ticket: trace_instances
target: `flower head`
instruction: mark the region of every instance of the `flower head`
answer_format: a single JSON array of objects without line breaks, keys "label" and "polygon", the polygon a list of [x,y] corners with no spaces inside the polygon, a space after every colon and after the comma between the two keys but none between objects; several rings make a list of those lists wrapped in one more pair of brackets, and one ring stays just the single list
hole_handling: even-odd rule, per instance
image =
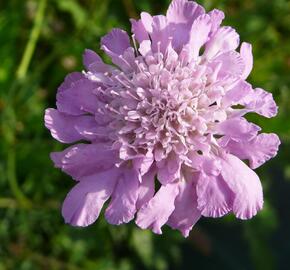
[{"label": "flower head", "polygon": [[[151,229],[156,233],[161,233],[161,227],[165,224],[179,230],[186,236],[201,216],[220,217],[232,211],[240,219],[252,218],[263,206],[262,186],[258,177],[253,170],[276,155],[280,142],[277,135],[260,133],[260,127],[247,121],[243,116],[250,111],[268,118],[276,115],[277,108],[271,94],[259,88],[255,89],[245,81],[252,69],[253,61],[250,43],[242,43],[239,49],[239,36],[233,28],[221,25],[224,15],[222,11],[216,10],[206,13],[203,7],[194,2],[183,0],[173,0],[166,15],[153,16],[142,12],[140,20],[131,20],[133,33],[131,37],[122,29],[114,29],[101,40],[101,48],[112,60],[112,65],[105,64],[95,52],[87,49],[84,54],[85,72],[69,74],[57,92],[57,109],[46,109],[45,123],[54,138],[63,143],[84,142],[70,146],[65,151],[51,154],[56,167],[60,168],[78,182],[65,199],[62,210],[66,222],[76,226],[87,226],[97,219],[105,202],[110,199],[104,215],[110,224],[127,223],[136,217],[138,227]],[[154,185],[158,180],[161,187],[157,190]],[[249,167],[242,161],[249,160]]]}]

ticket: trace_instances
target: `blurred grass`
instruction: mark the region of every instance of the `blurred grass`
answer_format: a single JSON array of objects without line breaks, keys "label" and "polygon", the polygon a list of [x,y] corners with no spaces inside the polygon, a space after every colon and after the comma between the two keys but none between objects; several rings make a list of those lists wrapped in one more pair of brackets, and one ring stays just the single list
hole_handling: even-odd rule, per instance
[{"label": "blurred grass", "polygon": [[64,224],[59,211],[62,200],[74,182],[53,167],[48,153],[61,149],[62,145],[53,141],[43,124],[43,115],[45,107],[54,107],[56,90],[66,74],[74,70],[81,70],[81,56],[85,47],[99,51],[99,38],[115,26],[129,30],[129,17],[136,17],[143,10],[156,14],[164,13],[170,0],[38,0],[12,0],[0,2],[0,188],[0,270],[7,269],[31,270],[36,269],[99,269],[103,270],[156,269],[222,269],[289,269],[290,239],[289,193],[290,189],[290,120],[290,75],[290,2],[286,0],[237,0],[231,1],[199,0],[207,9],[220,8],[226,12],[225,24],[234,26],[241,35],[241,39],[253,43],[255,64],[250,80],[255,85],[271,91],[279,105],[279,117],[270,120],[251,116],[251,120],[262,126],[266,132],[277,132],[283,141],[279,156],[258,170],[265,190],[266,208],[253,220],[245,222],[238,221],[231,216],[216,220],[206,219],[200,221],[186,241],[178,233],[166,229],[163,236],[155,236],[151,232],[138,230],[134,225],[116,227],[108,226],[103,218],[87,229],[72,228]]}]

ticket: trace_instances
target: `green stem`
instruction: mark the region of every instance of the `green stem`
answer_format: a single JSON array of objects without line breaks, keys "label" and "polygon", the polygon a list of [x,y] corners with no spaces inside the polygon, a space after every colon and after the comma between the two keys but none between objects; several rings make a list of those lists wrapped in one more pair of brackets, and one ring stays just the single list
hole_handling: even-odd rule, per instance
[{"label": "green stem", "polygon": [[47,1],[48,0],[40,0],[40,1],[34,21],[34,25],[24,51],[19,67],[16,73],[18,79],[22,79],[26,77],[26,74],[33,54],[39,37],[43,21],[45,9]]},{"label": "green stem", "polygon": [[8,183],[9,181],[10,188],[13,194],[20,205],[25,208],[29,208],[31,205],[30,201],[27,198],[23,193],[20,188],[17,181],[16,170],[16,164],[15,151],[12,146],[8,151],[7,164],[7,169]]}]

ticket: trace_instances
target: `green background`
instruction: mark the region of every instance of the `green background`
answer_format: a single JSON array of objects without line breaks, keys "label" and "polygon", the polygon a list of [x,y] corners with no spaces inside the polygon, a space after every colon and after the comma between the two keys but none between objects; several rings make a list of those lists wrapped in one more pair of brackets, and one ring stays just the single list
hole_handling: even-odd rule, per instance
[{"label": "green background", "polygon": [[278,133],[282,141],[279,155],[257,170],[264,187],[265,209],[250,221],[238,221],[231,215],[218,219],[201,219],[186,240],[178,232],[165,228],[163,236],[157,236],[148,231],[141,231],[133,224],[116,227],[107,225],[103,217],[90,227],[83,229],[73,228],[64,224],[60,211],[61,203],[74,182],[54,167],[48,156],[51,151],[61,150],[63,146],[51,138],[43,123],[44,108],[55,106],[56,89],[68,72],[82,69],[81,57],[84,49],[88,48],[99,51],[99,39],[114,26],[130,30],[128,18],[137,16],[142,11],[158,14],[164,13],[170,1],[166,0],[23,0],[2,0],[0,4],[0,187],[0,270],[7,269],[27,270],[34,269],[92,269],[109,270],[150,269],[154,270],[221,269],[290,269],[290,119],[290,75],[290,2],[286,0],[240,0],[230,1],[198,0],[208,9],[221,8],[226,14],[225,24],[235,27],[243,40],[252,43],[255,61],[254,69],[249,79],[254,86],[263,88],[273,93],[280,108],[278,117],[272,119],[250,116],[251,120],[263,127],[264,131]]}]

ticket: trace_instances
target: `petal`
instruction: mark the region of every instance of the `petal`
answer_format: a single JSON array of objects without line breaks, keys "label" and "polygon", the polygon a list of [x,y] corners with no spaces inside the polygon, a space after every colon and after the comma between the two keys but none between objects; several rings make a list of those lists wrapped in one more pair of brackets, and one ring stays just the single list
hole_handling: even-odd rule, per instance
[{"label": "petal", "polygon": [[245,119],[241,117],[236,117],[238,118],[232,118],[228,119],[217,126],[217,130],[220,135],[226,135],[227,138],[230,138],[236,141],[243,140],[249,140],[257,136],[258,132],[262,129],[260,127],[254,124],[249,122]]},{"label": "petal", "polygon": [[105,215],[106,219],[110,224],[119,225],[123,223],[127,223],[133,219],[136,212],[136,202],[138,198],[139,177],[138,173],[134,170],[125,170],[119,177],[117,185],[114,192],[112,196],[111,202],[106,210]]},{"label": "petal", "polygon": [[270,159],[276,156],[280,143],[279,137],[275,134],[267,134],[263,133],[258,135],[258,136],[249,141],[243,140],[238,142],[230,140],[226,146],[226,149],[232,154],[243,160],[244,159],[248,159],[250,163],[250,167],[253,169],[256,169]]},{"label": "petal", "polygon": [[201,15],[205,13],[205,11],[203,7],[194,2],[185,0],[173,0],[170,5],[167,12],[166,16],[168,20],[168,22],[171,22],[175,24],[186,24],[191,25],[196,18]]},{"label": "petal", "polygon": [[262,89],[258,88],[254,90],[252,90],[252,91],[249,95],[244,98],[240,104],[244,105],[247,110],[248,111],[252,111],[257,113],[265,117],[270,118],[276,116],[278,112],[278,108],[275,102],[271,93],[267,92]]},{"label": "petal", "polygon": [[228,51],[230,52],[223,53],[218,56],[211,61],[221,62],[222,63],[218,76],[220,78],[222,78],[228,75],[232,75],[237,77],[241,77],[245,69],[245,65],[243,60],[240,55],[240,54],[234,51]]},{"label": "petal", "polygon": [[136,40],[140,43],[145,40],[149,40],[149,36],[141,20],[137,20],[131,19],[130,20],[132,27],[132,32],[135,36]]},{"label": "petal", "polygon": [[109,33],[101,39],[101,45],[106,47],[109,51],[118,55],[123,55],[123,54],[127,48],[131,47],[130,42],[129,36],[128,35],[125,31],[121,29],[115,28]]},{"label": "petal", "polygon": [[193,226],[194,226],[201,216],[200,212],[197,208],[197,197],[195,189],[195,185],[193,181],[188,182],[183,180],[181,180],[179,184],[179,191],[174,203],[175,209],[169,218],[167,224],[174,229],[180,230],[184,237],[188,237],[191,230]]},{"label": "petal", "polygon": [[234,195],[224,180],[220,175],[216,176],[212,175],[208,175],[201,173],[198,181],[196,189],[198,200],[198,208],[203,216],[210,217],[220,217],[226,214],[231,211],[233,203]]},{"label": "petal", "polygon": [[83,74],[79,72],[74,72],[69,74],[65,77],[65,79],[63,83],[62,83],[58,89],[59,92],[64,91],[70,88],[76,82],[85,78]]},{"label": "petal", "polygon": [[45,112],[45,126],[50,130],[52,137],[61,142],[66,143],[72,143],[85,138],[81,133],[86,128],[84,127],[94,126],[96,123],[93,116],[84,116],[86,115],[78,116],[72,116],[61,113],[54,109],[47,109]]},{"label": "petal", "polygon": [[91,175],[102,171],[111,168],[116,162],[117,153],[109,148],[102,144],[78,144],[73,146],[72,146],[61,152],[57,152],[51,153],[51,158],[54,162],[56,167],[62,169],[66,173],[73,177],[74,179],[79,180],[84,176]]},{"label": "petal", "polygon": [[74,226],[87,226],[93,223],[98,217],[105,202],[108,200],[112,193],[116,184],[117,170],[113,169],[114,170],[105,171],[101,173],[89,176],[84,178],[70,191],[66,197],[62,207],[62,214],[64,218],[66,223],[69,223]]},{"label": "petal", "polygon": [[113,63],[119,67],[125,72],[132,72],[135,66],[135,52],[133,48],[131,47],[130,40],[128,34],[124,31],[120,29],[114,29],[108,34],[102,38],[101,43],[101,49],[111,58]]},{"label": "petal", "polygon": [[171,34],[173,41],[172,39],[173,48],[178,51],[182,48],[184,44],[188,43],[190,35],[190,30],[193,23],[196,18],[201,15],[205,13],[205,11],[203,7],[194,2],[185,0],[176,0],[172,1],[167,12],[166,16]]},{"label": "petal", "polygon": [[151,41],[149,40],[145,40],[141,42],[139,47],[139,51],[143,57],[147,56],[151,51]]},{"label": "petal", "polygon": [[228,154],[222,160],[222,169],[221,173],[224,179],[228,185],[235,195],[233,203],[233,211],[238,218],[243,219],[247,219],[251,218],[256,215],[258,211],[262,209],[263,205],[263,195],[261,183],[258,177],[255,172],[251,170],[248,166],[235,156]]},{"label": "petal", "polygon": [[252,90],[252,86],[248,83],[244,81],[240,81],[239,83],[235,85],[232,89],[228,90],[222,100],[222,106],[224,107],[228,107],[230,106],[239,104],[241,100],[250,94]]},{"label": "petal", "polygon": [[83,55],[83,63],[87,70],[93,72],[99,72],[103,73],[107,72],[112,71],[113,68],[111,66],[104,63],[99,55],[93,51],[88,49],[86,49]]},{"label": "petal", "polygon": [[181,162],[177,155],[173,154],[170,154],[165,160],[161,160],[163,161],[157,163],[158,171],[158,180],[159,180],[161,184],[165,185],[172,182],[180,177],[180,174]]},{"label": "petal", "polygon": [[164,54],[169,43],[169,37],[170,37],[167,20],[165,16],[161,15],[153,16],[152,29],[151,37],[152,41],[152,51],[155,52],[160,52]]},{"label": "petal", "polygon": [[199,55],[199,52],[202,46],[207,42],[209,33],[210,33],[211,27],[211,20],[209,16],[210,15],[205,14],[200,16],[193,22],[193,23],[192,27],[190,31],[190,38],[188,46],[189,56],[189,60],[193,60],[192,59],[196,60]]},{"label": "petal", "polygon": [[178,187],[177,183],[172,183],[165,186],[162,185],[159,190],[151,200],[140,209],[137,215],[136,223],[140,228],[145,229],[152,229],[153,232],[157,234],[162,234],[161,227],[167,222],[169,217],[175,209],[174,201],[178,193]]},{"label": "petal", "polygon": [[220,27],[216,32],[211,38],[206,45],[206,50],[205,48],[204,56],[209,60],[215,57],[218,53],[222,53],[234,50],[238,47],[239,43],[239,36],[233,28],[229,27]]},{"label": "petal", "polygon": [[223,12],[223,11],[216,9],[213,10],[208,13],[209,17],[210,15],[211,21],[211,26],[212,24],[211,33],[213,33],[214,34],[218,29],[220,26],[222,22],[225,17],[224,13]]},{"label": "petal", "polygon": [[136,202],[137,209],[139,209],[149,201],[154,196],[155,190],[155,182],[156,170],[155,168],[151,168],[146,174],[142,176],[142,180],[140,186],[139,185],[138,197],[137,204]]},{"label": "petal", "polygon": [[141,21],[146,31],[151,34],[153,30],[152,23],[153,25],[153,18],[150,14],[146,12],[142,12],[141,15]]},{"label": "petal", "polygon": [[251,44],[244,42],[243,42],[241,46],[240,53],[241,56],[244,62],[245,66],[242,76],[242,79],[246,79],[249,75],[250,74],[253,67],[253,61],[252,46]]},{"label": "petal", "polygon": [[80,115],[88,113],[95,113],[97,109],[97,97],[93,94],[93,90],[98,86],[90,81],[86,79],[82,79],[75,82],[68,88],[64,91],[59,91],[57,94],[57,109],[61,112],[73,115]]}]

